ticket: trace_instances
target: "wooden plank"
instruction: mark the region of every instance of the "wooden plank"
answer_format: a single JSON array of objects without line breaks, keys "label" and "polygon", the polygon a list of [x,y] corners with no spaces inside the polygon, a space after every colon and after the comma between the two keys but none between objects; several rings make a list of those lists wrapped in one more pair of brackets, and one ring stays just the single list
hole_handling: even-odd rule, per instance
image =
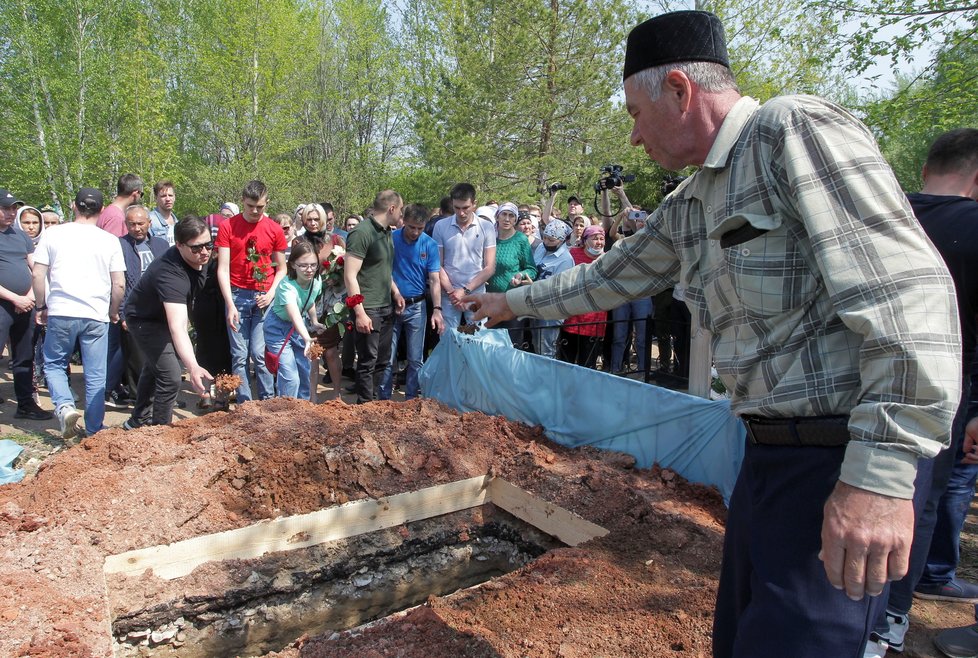
[{"label": "wooden plank", "polygon": [[569,546],[576,546],[591,539],[607,535],[609,531],[602,527],[590,522],[563,508],[539,498],[500,478],[494,478],[490,485],[490,498],[492,503],[524,521],[547,533],[556,537]]},{"label": "wooden plank", "polygon": [[387,497],[353,502],[316,512],[277,519],[238,529],[199,537],[175,543],[131,551],[106,558],[104,572],[137,575],[150,567],[159,578],[172,579],[187,575],[197,566],[215,560],[256,558],[270,552],[298,549],[395,526],[408,522],[467,509],[489,502],[489,476],[478,476],[460,481]]}]

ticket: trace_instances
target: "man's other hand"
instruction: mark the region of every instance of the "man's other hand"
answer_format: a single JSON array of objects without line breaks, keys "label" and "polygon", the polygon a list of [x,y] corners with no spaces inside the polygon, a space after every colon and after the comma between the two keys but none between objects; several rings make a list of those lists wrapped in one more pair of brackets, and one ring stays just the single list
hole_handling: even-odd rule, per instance
[{"label": "man's other hand", "polygon": [[898,580],[906,574],[914,528],[913,500],[896,498],[857,488],[839,481],[825,504],[821,536],[822,546],[819,557],[823,562],[829,580],[834,587],[841,589],[853,600],[861,600],[865,594],[875,596],[881,593],[887,581]]}]

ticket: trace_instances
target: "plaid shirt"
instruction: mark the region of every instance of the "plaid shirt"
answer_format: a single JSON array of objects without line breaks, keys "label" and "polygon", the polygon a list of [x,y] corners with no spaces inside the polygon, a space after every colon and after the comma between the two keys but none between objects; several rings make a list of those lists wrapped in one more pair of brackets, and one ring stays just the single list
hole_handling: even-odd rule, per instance
[{"label": "plaid shirt", "polygon": [[[840,480],[856,487],[903,498],[911,498],[918,456],[934,456],[949,440],[950,425],[960,393],[960,337],[952,282],[943,262],[916,221],[904,195],[868,130],[844,110],[815,97],[781,97],[760,106],[745,96],[728,113],[703,167],[665,200],[643,230],[621,241],[593,264],[576,267],[560,276],[507,292],[507,301],[516,315],[556,318],[598,309],[611,309],[630,299],[649,296],[678,283],[687,286],[686,302],[712,335],[716,368],[731,393],[734,413],[770,417],[848,415],[852,440],[847,447]],[[739,235],[732,245],[721,246],[721,236]]]}]

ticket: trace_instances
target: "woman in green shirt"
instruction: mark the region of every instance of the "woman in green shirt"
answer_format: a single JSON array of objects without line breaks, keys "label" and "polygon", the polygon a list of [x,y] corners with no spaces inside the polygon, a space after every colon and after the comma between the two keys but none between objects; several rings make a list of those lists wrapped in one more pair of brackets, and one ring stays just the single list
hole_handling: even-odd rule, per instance
[{"label": "woman in green shirt", "polygon": [[296,241],[293,246],[287,264],[288,275],[278,286],[274,300],[265,318],[264,327],[266,351],[278,354],[279,364],[276,379],[277,395],[287,397],[295,397],[308,400],[311,395],[310,376],[311,362],[309,357],[312,343],[311,333],[318,333],[325,329],[317,320],[315,302],[322,289],[322,283],[319,275],[319,257],[313,244],[307,241]]},{"label": "woman in green shirt", "polygon": [[[525,234],[516,230],[518,209],[514,203],[507,202],[500,205],[496,213],[497,232],[496,255],[496,270],[486,284],[488,292],[504,292],[515,287],[531,283],[537,277],[537,270],[528,238]],[[524,347],[526,342],[523,338],[523,321],[515,319],[501,324],[497,326],[509,329],[511,338],[517,347]]]},{"label": "woman in green shirt", "polygon": [[496,267],[493,275],[487,282],[487,292],[505,292],[514,287],[532,282],[538,274],[530,245],[526,235],[516,230],[517,208],[511,201],[500,205],[496,213],[497,232],[496,255]]}]

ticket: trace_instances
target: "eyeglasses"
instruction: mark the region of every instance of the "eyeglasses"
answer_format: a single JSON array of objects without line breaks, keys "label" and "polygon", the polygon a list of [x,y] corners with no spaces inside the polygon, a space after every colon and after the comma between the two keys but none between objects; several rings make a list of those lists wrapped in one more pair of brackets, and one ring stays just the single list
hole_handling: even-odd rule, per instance
[{"label": "eyeglasses", "polygon": [[293,266],[298,269],[309,270],[314,270],[319,267],[319,263],[309,263],[305,264],[301,263],[297,263]]},{"label": "eyeglasses", "polygon": [[205,249],[208,251],[213,251],[214,247],[214,242],[209,242],[201,244],[193,245],[187,245],[187,246],[193,254],[199,254]]}]

